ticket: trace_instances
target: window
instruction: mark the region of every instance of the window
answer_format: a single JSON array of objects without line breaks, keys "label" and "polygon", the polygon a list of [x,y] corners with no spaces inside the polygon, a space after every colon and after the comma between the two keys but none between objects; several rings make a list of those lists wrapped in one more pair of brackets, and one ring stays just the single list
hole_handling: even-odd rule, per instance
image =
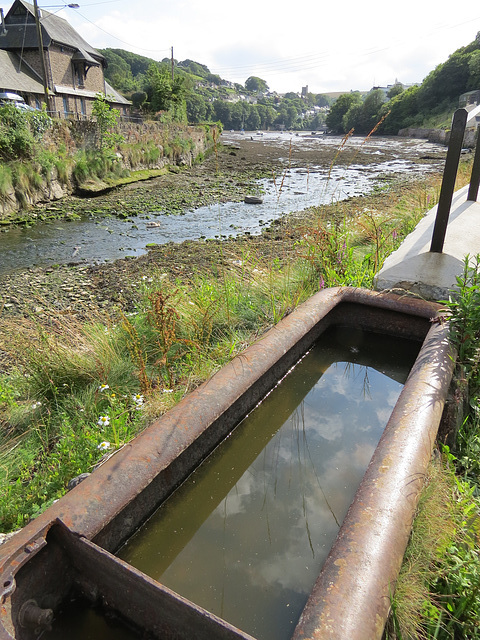
[{"label": "window", "polygon": [[67,117],[69,112],[69,108],[68,99],[65,95],[63,98],[63,108],[65,117]]},{"label": "window", "polygon": [[84,65],[82,64],[78,63],[74,65],[74,80],[77,87],[84,87],[85,81],[85,74]]},{"label": "window", "polygon": [[80,98],[80,106],[81,114],[84,116],[86,116],[86,105],[84,97]]}]

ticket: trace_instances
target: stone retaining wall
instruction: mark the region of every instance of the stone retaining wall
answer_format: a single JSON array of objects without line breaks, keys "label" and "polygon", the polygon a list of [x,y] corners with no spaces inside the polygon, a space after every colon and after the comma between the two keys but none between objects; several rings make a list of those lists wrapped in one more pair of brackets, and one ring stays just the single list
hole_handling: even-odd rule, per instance
[{"label": "stone retaining wall", "polygon": [[[201,127],[189,127],[178,125],[162,125],[158,123],[137,123],[121,122],[118,127],[128,145],[152,143],[157,146],[160,152],[155,162],[142,163],[140,154],[128,154],[128,147],[124,155],[118,154],[122,162],[130,171],[146,169],[157,169],[168,165],[191,166],[198,156],[208,150],[209,142],[206,130]],[[43,178],[40,185],[20,194],[15,193],[15,189],[11,188],[0,200],[0,223],[33,205],[58,200],[75,192],[76,186],[71,169],[66,181],[60,181],[57,172],[53,169],[47,179]],[[95,148],[98,140],[98,130],[95,122],[90,120],[55,123],[52,131],[46,135],[45,142],[47,146],[60,143],[66,146],[70,155],[74,155],[77,150]]]},{"label": "stone retaining wall", "polygon": [[[417,128],[409,127],[399,131],[398,135],[404,137],[427,139],[430,142],[448,146],[450,135],[450,131],[438,129]],[[464,147],[469,148],[475,148],[476,130],[468,128],[465,132],[464,141]]]}]

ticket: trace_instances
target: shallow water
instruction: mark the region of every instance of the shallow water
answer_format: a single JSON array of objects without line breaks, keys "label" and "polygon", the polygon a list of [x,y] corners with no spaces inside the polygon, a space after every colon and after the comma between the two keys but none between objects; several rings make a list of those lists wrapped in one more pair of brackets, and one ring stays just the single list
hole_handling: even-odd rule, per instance
[{"label": "shallow water", "polygon": [[[302,210],[313,205],[329,204],[350,197],[369,193],[382,175],[396,173],[426,173],[438,167],[438,161],[427,164],[415,164],[409,159],[442,148],[424,141],[380,138],[361,145],[362,139],[349,139],[349,152],[360,146],[363,154],[375,155],[375,161],[367,165],[335,166],[329,174],[328,169],[312,165],[288,169],[280,175],[259,182],[259,191],[264,192],[262,205],[226,202],[200,208],[175,217],[151,210],[123,221],[113,216],[103,217],[87,216],[79,220],[68,222],[38,223],[29,228],[12,228],[0,233],[0,274],[31,267],[76,262],[93,264],[146,253],[146,244],[153,243],[160,244],[205,238],[227,237],[245,233],[258,234],[262,228],[285,213]],[[328,136],[293,136],[277,133],[268,133],[255,139],[260,155],[263,143],[278,145],[280,157],[284,153],[287,167],[290,146],[300,146],[304,149],[329,149],[339,147],[340,138]],[[233,144],[241,137],[238,133],[225,135],[225,143]]]},{"label": "shallow water", "polygon": [[312,350],[164,504],[118,553],[121,558],[187,598],[261,640],[288,640],[347,511],[418,351],[419,344],[350,330],[330,330]]}]

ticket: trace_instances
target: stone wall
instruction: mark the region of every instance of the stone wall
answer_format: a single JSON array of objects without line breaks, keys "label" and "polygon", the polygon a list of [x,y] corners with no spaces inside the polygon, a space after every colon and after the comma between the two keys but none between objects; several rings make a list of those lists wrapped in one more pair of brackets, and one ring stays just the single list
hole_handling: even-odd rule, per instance
[{"label": "stone wall", "polygon": [[[404,137],[427,139],[430,142],[439,144],[448,145],[450,137],[450,131],[438,129],[416,128],[406,128],[399,131],[398,135]],[[476,130],[467,128],[465,132],[464,140],[463,144],[465,148],[475,148]]]},{"label": "stone wall", "polygon": [[[162,168],[167,165],[191,166],[197,157],[207,151],[209,145],[205,130],[200,127],[190,127],[178,125],[162,125],[158,123],[124,123],[119,124],[119,130],[124,136],[127,145],[124,150],[124,155],[118,154],[122,162],[129,170],[152,169]],[[0,222],[8,219],[33,205],[58,200],[75,192],[76,187],[71,172],[66,183],[60,181],[54,169],[47,178],[42,179],[42,184],[36,189],[31,188],[19,196],[12,187],[6,195],[0,198]],[[71,156],[81,149],[94,149],[98,140],[98,130],[95,122],[90,120],[76,121],[57,120],[51,131],[46,134],[44,141],[45,146],[51,148],[55,144],[65,146]],[[133,147],[153,142],[160,150],[156,163],[142,163],[141,155],[129,152]],[[167,146],[171,155],[164,154]]]}]

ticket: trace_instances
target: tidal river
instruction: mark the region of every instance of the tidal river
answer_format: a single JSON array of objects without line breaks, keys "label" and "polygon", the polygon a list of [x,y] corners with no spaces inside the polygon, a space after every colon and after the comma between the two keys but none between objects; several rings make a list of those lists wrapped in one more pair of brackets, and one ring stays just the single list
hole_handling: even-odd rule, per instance
[{"label": "tidal river", "polygon": [[[284,214],[369,193],[389,176],[410,174],[421,175],[442,169],[446,148],[423,141],[400,138],[352,138],[343,147],[341,138],[334,136],[280,133],[234,133],[223,134],[222,139],[225,146],[223,172],[228,174],[228,160],[235,155],[246,161],[260,163],[274,150],[284,169],[258,181],[257,188],[263,199],[263,204],[247,204],[243,202],[229,202],[222,198],[214,204],[184,211],[181,215],[170,215],[166,212],[148,209],[124,219],[111,215],[100,215],[95,212],[102,197],[95,198],[90,211],[84,207],[80,219],[72,221],[40,222],[30,227],[12,227],[0,232],[0,275],[38,266],[71,263],[96,264],[146,253],[148,244],[176,243],[202,238],[222,238],[246,233],[259,234],[263,227]],[[153,188],[148,181],[137,187],[144,190]],[[120,202],[125,188],[119,188],[116,193]],[[248,159],[241,155],[248,152]]]}]

